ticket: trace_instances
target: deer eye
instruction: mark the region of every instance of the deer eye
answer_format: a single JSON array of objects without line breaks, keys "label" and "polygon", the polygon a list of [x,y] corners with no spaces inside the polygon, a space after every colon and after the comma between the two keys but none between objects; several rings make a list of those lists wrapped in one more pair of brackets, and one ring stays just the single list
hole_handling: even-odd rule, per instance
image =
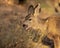
[{"label": "deer eye", "polygon": [[60,3],[57,4],[60,6]]},{"label": "deer eye", "polygon": [[32,19],[29,19],[30,22]]}]

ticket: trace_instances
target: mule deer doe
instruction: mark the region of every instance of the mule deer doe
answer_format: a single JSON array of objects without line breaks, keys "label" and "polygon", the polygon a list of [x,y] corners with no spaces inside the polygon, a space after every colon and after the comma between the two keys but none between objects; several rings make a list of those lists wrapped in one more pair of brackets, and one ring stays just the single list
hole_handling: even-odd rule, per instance
[{"label": "mule deer doe", "polygon": [[60,14],[55,14],[45,19],[39,18],[37,17],[40,16],[41,8],[40,9],[40,4],[38,4],[35,8],[32,4],[28,9],[28,14],[25,18],[25,20],[23,26],[24,27],[27,29],[31,27],[31,28],[36,29],[42,30],[41,31],[41,32],[46,34],[48,38],[52,39],[54,42],[54,48],[60,48]]}]

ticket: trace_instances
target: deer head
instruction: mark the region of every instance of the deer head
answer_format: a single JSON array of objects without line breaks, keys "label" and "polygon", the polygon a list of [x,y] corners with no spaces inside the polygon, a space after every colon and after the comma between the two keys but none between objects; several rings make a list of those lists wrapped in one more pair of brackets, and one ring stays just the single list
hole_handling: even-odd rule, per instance
[{"label": "deer head", "polygon": [[24,28],[29,29],[29,28],[38,29],[44,31],[42,30],[46,30],[46,21],[45,23],[46,19],[42,19],[37,16],[40,16],[41,8],[39,2],[35,7],[32,5],[29,6],[28,10],[28,14],[25,18],[23,25]]}]

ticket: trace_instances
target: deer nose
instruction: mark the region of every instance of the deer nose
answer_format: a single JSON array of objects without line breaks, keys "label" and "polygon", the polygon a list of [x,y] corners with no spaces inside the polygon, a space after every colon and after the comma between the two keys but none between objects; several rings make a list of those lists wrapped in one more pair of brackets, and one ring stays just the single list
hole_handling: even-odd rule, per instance
[{"label": "deer nose", "polygon": [[23,24],[23,26],[24,28],[29,27],[25,24]]},{"label": "deer nose", "polygon": [[23,24],[23,28],[24,27],[27,25]]}]

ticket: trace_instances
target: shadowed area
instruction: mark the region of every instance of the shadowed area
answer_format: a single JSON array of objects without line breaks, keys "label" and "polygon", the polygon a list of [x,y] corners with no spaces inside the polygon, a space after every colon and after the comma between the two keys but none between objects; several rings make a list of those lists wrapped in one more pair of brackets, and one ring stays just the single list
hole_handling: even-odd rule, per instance
[{"label": "shadowed area", "polygon": [[42,43],[51,47],[52,48],[54,48],[54,44],[53,40],[49,39],[46,35],[42,40]]},{"label": "shadowed area", "polygon": [[18,0],[18,4],[22,4],[26,3],[26,0]]}]

